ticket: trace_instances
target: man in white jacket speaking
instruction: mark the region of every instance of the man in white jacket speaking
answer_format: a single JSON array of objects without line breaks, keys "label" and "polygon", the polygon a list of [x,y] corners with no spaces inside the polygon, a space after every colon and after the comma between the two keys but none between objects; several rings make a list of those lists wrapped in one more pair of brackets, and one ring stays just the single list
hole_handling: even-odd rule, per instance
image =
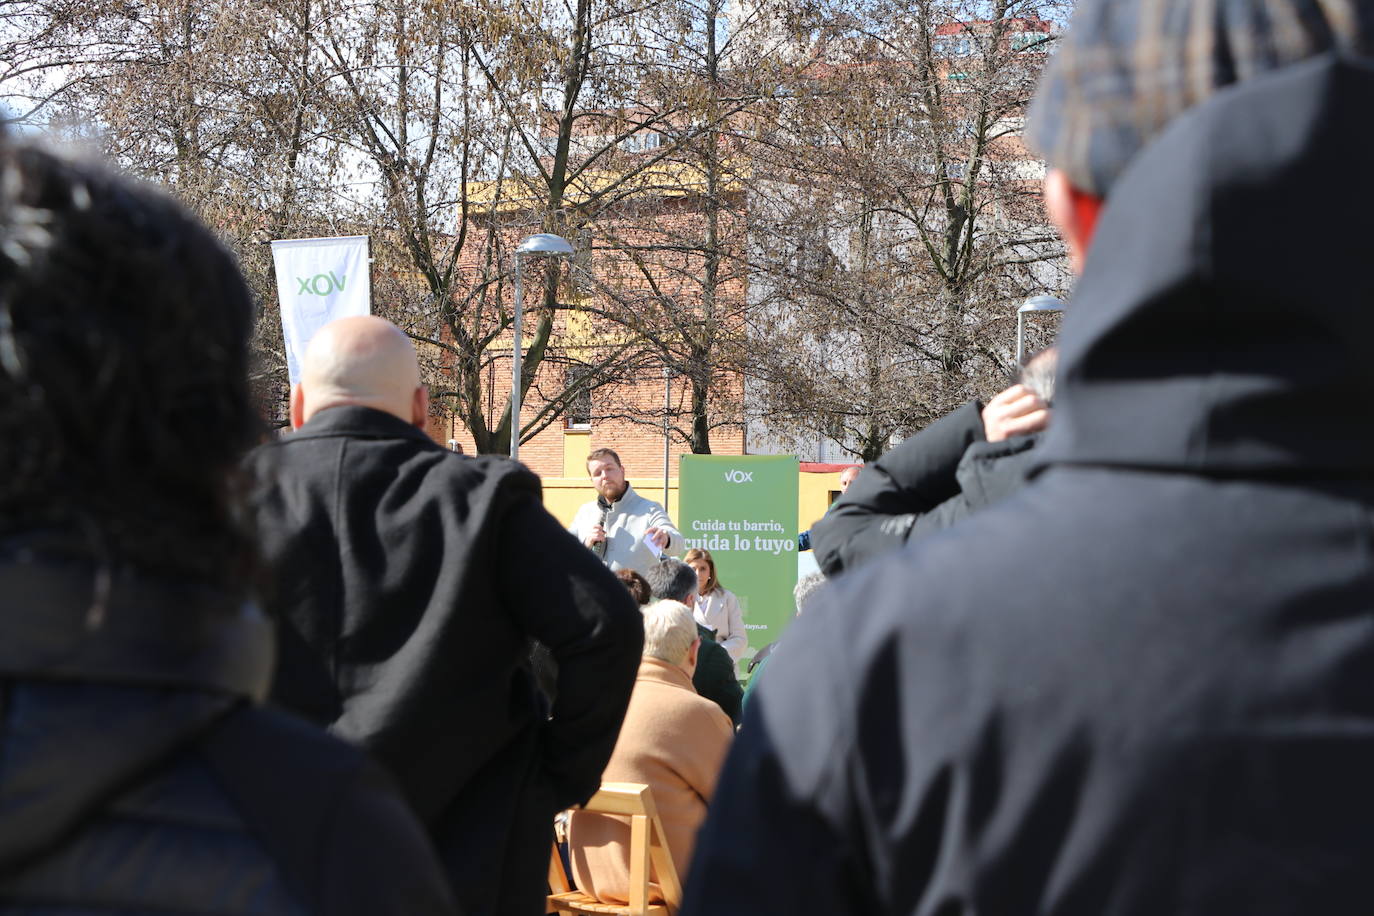
[{"label": "man in white jacket speaking", "polygon": [[607,447],[590,452],[587,461],[588,473],[599,496],[579,509],[569,529],[579,540],[596,553],[611,570],[628,569],[641,573],[662,556],[680,556],[684,546],[684,538],[674,525],[663,506],[636,493],[627,483],[624,468],[616,452]]}]

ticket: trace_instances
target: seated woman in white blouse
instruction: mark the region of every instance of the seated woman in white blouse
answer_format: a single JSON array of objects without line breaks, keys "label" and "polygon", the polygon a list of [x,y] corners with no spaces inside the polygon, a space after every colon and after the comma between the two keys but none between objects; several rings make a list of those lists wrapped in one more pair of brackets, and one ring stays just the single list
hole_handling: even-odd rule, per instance
[{"label": "seated woman in white blouse", "polygon": [[733,661],[738,662],[747,648],[747,636],[738,599],[733,593],[723,588],[718,581],[714,562],[708,550],[695,548],[686,553],[683,560],[697,572],[699,587],[694,609],[694,617],[699,624],[714,632],[716,641],[724,647]]}]

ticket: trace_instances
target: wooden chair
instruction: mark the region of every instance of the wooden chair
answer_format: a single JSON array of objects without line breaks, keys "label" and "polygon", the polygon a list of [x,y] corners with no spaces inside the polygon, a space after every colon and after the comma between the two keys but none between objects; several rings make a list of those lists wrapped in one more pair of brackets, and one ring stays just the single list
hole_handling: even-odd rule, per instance
[{"label": "wooden chair", "polygon": [[[604,783],[598,793],[581,809],[588,812],[629,817],[631,830],[628,905],[607,904],[579,891],[571,890],[557,847],[553,849],[549,872],[549,883],[553,892],[547,898],[547,912],[562,914],[615,914],[619,916],[672,916],[681,905],[682,889],[650,789],[647,785],[626,783]],[[648,899],[651,874],[660,888],[667,904],[650,904]]]}]

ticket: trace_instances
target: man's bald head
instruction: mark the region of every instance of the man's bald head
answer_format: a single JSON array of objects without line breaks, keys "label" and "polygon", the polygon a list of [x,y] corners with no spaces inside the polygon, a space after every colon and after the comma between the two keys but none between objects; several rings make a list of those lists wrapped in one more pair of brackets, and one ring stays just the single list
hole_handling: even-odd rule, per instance
[{"label": "man's bald head", "polygon": [[311,340],[304,357],[300,383],[293,392],[291,408],[292,427],[297,429],[319,411],[338,406],[363,406],[386,412],[420,428],[424,427],[428,409],[427,391],[422,384],[414,346],[406,335],[392,323],[378,317],[369,315],[341,318],[321,328]]}]

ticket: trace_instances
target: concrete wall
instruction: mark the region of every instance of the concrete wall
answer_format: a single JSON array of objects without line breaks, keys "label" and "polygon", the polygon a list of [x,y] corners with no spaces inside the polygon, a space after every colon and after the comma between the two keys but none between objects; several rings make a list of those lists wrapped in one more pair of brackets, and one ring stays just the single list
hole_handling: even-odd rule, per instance
[{"label": "concrete wall", "polygon": [[839,471],[827,472],[803,472],[799,476],[799,522],[800,530],[808,530],[814,522],[823,516],[831,503],[839,494]]}]

